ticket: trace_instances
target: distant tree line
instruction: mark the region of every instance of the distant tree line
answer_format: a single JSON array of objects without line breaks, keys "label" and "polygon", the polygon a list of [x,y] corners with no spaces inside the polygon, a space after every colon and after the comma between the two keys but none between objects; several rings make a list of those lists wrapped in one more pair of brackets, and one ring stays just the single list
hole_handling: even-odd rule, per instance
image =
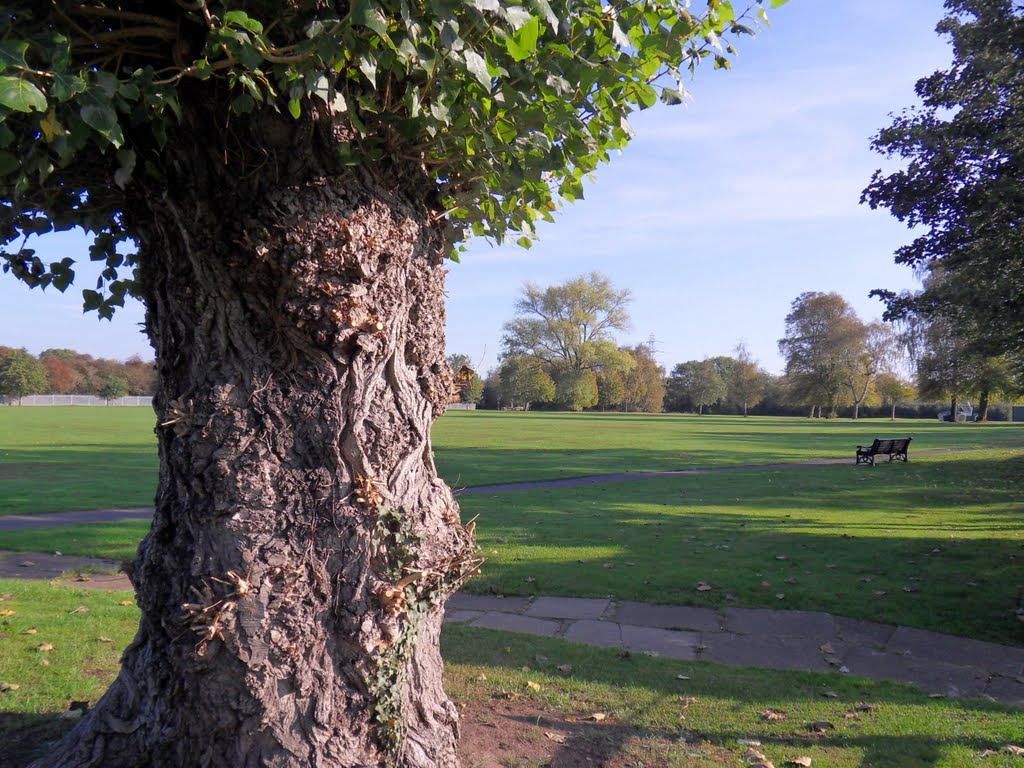
[{"label": "distant tree line", "polygon": [[148,396],[153,394],[155,385],[155,371],[152,364],[134,356],[125,361],[97,358],[68,349],[47,349],[35,357],[24,349],[0,346],[0,394],[13,401],[32,394],[91,395],[111,400],[128,395]]},{"label": "distant tree line", "polygon": [[[989,355],[968,345],[948,326],[935,321],[894,324],[862,320],[843,297],[835,293],[806,292],[793,300],[779,348],[786,362],[785,372],[777,377],[761,368],[742,341],[730,355],[680,362],[668,374],[655,361],[655,339],[633,347],[617,344],[613,333],[629,329],[629,290],[616,290],[605,276],[593,272],[547,289],[528,283],[515,307],[515,317],[505,325],[500,364],[484,378],[474,375],[471,385],[462,388],[462,401],[493,409],[540,409],[777,415],[842,416],[934,417],[945,409],[955,418],[964,398],[977,402],[976,418],[987,421],[990,401],[1011,402],[1024,395],[1024,376],[1009,358]],[[452,368],[473,367],[466,355],[450,355]]]}]

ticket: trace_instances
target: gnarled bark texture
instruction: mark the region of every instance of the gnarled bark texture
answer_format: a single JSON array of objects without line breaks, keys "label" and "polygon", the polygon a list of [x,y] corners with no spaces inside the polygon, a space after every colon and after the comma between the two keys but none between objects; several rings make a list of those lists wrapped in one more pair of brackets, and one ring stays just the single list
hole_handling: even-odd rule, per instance
[{"label": "gnarled bark texture", "polygon": [[449,398],[451,376],[444,362],[442,241],[426,207],[430,186],[423,174],[383,165],[319,175],[305,170],[256,194],[238,191],[211,173],[199,150],[194,182],[144,194],[139,202],[140,284],[148,309],[147,328],[157,352],[160,473],[155,520],[139,551],[132,578],[143,615],[138,635],[124,654],[122,672],[104,698],[40,766],[282,766],[456,766],[457,712],[442,690],[438,643],[444,595],[474,566],[472,534],[460,525],[454,498],[434,470],[429,429]]}]

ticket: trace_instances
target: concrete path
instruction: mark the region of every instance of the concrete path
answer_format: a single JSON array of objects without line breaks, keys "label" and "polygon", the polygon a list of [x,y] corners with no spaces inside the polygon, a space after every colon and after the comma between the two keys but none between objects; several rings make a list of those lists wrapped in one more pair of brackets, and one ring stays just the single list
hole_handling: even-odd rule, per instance
[{"label": "concrete path", "polygon": [[[1024,708],[1024,649],[921,630],[832,616],[828,613],[750,608],[713,609],[648,604],[587,598],[479,596],[459,593],[448,601],[446,621],[478,627],[560,638],[576,642],[689,661],[706,660],[722,664],[776,669],[822,671],[913,683],[931,693],[953,697],[982,696]],[[125,575],[117,572],[118,562],[53,554],[0,552],[0,578],[53,580],[64,577],[70,585],[93,589],[132,589]]]},{"label": "concrete path", "polygon": [[[676,470],[627,472],[544,480],[465,487],[455,490],[456,496],[511,492],[564,487],[580,487],[619,482],[679,476],[729,472],[769,470],[787,470],[815,466],[842,464],[854,465],[851,457],[841,458],[828,458],[779,463],[697,468],[687,468]],[[114,522],[134,520],[151,520],[154,511],[152,506],[126,509],[110,509],[4,516],[0,517],[0,532],[12,530],[83,524],[97,522]],[[918,451],[914,455],[935,455],[979,450],[974,448],[949,448]],[[871,471],[871,467],[861,467],[856,471]]]},{"label": "concrete path", "polygon": [[1024,708],[1024,649],[922,630],[837,617],[821,612],[742,608],[711,609],[565,597],[509,597],[456,594],[448,601],[446,620],[471,626],[545,636],[689,661],[705,660],[723,664],[777,669],[818,671],[913,683],[933,694],[954,697],[982,696]]}]

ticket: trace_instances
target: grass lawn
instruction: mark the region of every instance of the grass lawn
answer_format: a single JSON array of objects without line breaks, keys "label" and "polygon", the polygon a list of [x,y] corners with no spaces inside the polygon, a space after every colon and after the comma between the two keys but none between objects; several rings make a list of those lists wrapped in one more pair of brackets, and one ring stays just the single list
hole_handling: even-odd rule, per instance
[{"label": "grass lawn", "polygon": [[1024,448],[1024,424],[951,424],[930,420],[813,420],[802,418],[622,414],[518,413],[487,411],[453,411],[437,421],[432,432],[439,472],[453,488],[617,472],[763,464],[831,457],[853,457],[857,444],[869,444],[874,437],[913,437],[909,455],[924,450],[951,448]]},{"label": "grass lawn", "polygon": [[[740,740],[760,740],[762,751],[778,765],[797,755],[810,756],[817,767],[858,768],[869,765],[909,768],[966,768],[981,764],[991,768],[1022,768],[1024,759],[1004,749],[1023,742],[1024,713],[986,701],[933,699],[911,687],[828,674],[763,671],[629,655],[552,640],[449,625],[442,636],[447,688],[464,712],[463,732],[493,752],[508,738],[556,754],[569,750],[615,757],[619,763],[705,768],[740,765],[748,749]],[[58,716],[75,700],[93,703],[115,673],[119,654],[133,634],[138,612],[125,593],[92,592],[69,587],[0,581],[0,690],[0,735],[6,767],[21,768],[74,722]],[[510,768],[540,765],[518,758],[514,744],[501,762]],[[477,752],[463,753],[466,768],[477,765]],[[510,719],[504,731],[495,720],[503,714]],[[812,729],[813,722],[829,723],[831,728]],[[606,716],[596,723],[594,713]]]},{"label": "grass lawn", "polygon": [[[1024,597],[1024,451],[980,451],[969,453],[915,458],[908,464],[814,466],[796,469],[723,472],[584,487],[461,496],[464,520],[478,514],[478,539],[487,560],[482,575],[467,584],[468,591],[510,594],[562,594],[717,607],[732,605],[830,611],[841,615],[912,626],[1024,646],[1024,625],[1015,615]],[[46,550],[123,559],[132,557],[147,523],[117,523],[3,533],[3,547],[27,551]]]},{"label": "grass lawn", "polygon": [[156,441],[153,432],[155,417],[151,409],[140,407],[0,407],[0,515],[152,505],[157,473]]},{"label": "grass lawn", "polygon": [[[919,450],[950,448],[1024,448],[1024,424],[943,424],[936,421],[838,420],[830,421],[789,418],[614,414],[520,413],[452,411],[437,422],[433,431],[436,459],[441,475],[454,487],[620,472],[758,464],[828,457],[852,457],[856,445],[880,436],[912,436],[911,457]],[[0,515],[152,505],[157,473],[153,412],[145,407],[4,407],[0,409]]]}]

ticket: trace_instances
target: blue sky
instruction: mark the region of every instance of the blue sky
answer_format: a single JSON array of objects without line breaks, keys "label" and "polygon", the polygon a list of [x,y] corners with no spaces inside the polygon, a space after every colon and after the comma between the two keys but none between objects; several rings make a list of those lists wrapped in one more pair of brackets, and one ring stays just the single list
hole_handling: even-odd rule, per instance
[{"label": "blue sky", "polygon": [[[881,316],[881,303],[866,296],[873,287],[910,288],[917,284],[909,269],[893,265],[892,253],[912,235],[886,212],[859,205],[859,196],[875,168],[893,166],[868,148],[869,139],[894,113],[913,103],[915,80],[949,64],[951,50],[933,31],[943,12],[942,0],[793,0],[771,13],[772,25],[755,39],[739,40],[740,54],[731,72],[702,69],[690,86],[692,99],[686,106],[655,108],[633,116],[636,140],[586,187],[586,199],[559,212],[555,225],[542,225],[539,242],[530,250],[475,241],[448,274],[448,350],[468,355],[483,372],[497,364],[503,323],[512,317],[513,305],[527,279],[548,286],[596,269],[609,276],[615,286],[633,291],[632,329],[619,337],[626,344],[656,336],[659,361],[668,368],[683,361],[730,353],[741,339],[767,370],[782,372],[777,347],[792,300],[805,290],[842,293],[865,321]],[[80,292],[30,291],[8,275],[0,275],[0,345],[25,347],[35,354],[48,347],[68,347],[102,357],[153,356],[141,331],[142,308],[134,302],[108,322],[81,313]],[[37,240],[36,248],[45,259],[73,258],[89,261],[83,237],[62,233]],[[81,287],[90,287],[88,266],[79,270]]]}]

